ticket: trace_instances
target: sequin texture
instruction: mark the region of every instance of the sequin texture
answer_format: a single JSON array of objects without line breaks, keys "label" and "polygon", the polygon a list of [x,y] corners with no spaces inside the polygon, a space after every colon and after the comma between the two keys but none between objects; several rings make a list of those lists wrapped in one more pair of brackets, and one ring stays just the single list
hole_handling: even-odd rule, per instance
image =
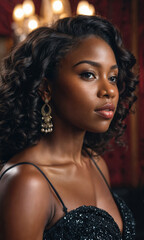
[{"label": "sequin texture", "polygon": [[133,218],[132,214],[130,210],[126,205],[124,201],[115,194],[114,193],[114,197],[122,217],[123,223],[123,233],[122,235],[117,224],[111,216],[105,211],[94,206],[82,206],[69,212],[62,218],[52,227],[44,232],[43,240],[135,240],[135,222]]}]

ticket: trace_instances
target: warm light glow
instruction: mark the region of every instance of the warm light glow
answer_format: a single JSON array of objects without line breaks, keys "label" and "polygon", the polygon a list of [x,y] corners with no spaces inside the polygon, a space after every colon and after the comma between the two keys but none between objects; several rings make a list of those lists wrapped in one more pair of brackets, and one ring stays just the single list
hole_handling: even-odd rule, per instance
[{"label": "warm light glow", "polygon": [[13,13],[13,18],[15,21],[19,21],[23,20],[24,16],[24,12],[23,11],[22,6],[23,5],[19,4],[15,6]]},{"label": "warm light glow", "polygon": [[91,14],[89,15],[94,15],[95,13],[95,9],[93,5],[91,4],[89,4],[89,11]]},{"label": "warm light glow", "polygon": [[53,0],[52,5],[53,10],[55,14],[59,14],[62,13],[63,9],[63,4],[61,0]]},{"label": "warm light glow", "polygon": [[77,8],[77,14],[84,15],[89,15],[89,16],[94,14],[95,13],[95,9],[93,5],[88,3],[87,1],[80,1]]},{"label": "warm light glow", "polygon": [[34,0],[22,0],[17,2],[24,2],[21,4],[17,4],[14,9],[13,12],[13,23],[12,27],[16,41],[16,42],[20,42],[21,40],[25,39],[28,34],[35,29],[41,26],[49,25],[47,26],[49,26],[58,19],[67,17],[71,14],[71,10],[69,0],[42,0],[42,6],[40,16],[35,15],[35,9]]},{"label": "warm light glow", "polygon": [[66,13],[62,13],[59,18],[62,19],[68,17],[68,14]]},{"label": "warm light glow", "polygon": [[28,27],[30,31],[34,30],[34,29],[38,28],[38,19],[34,16],[35,17],[31,17],[28,22]]},{"label": "warm light glow", "polygon": [[89,3],[86,1],[80,1],[77,7],[77,13],[80,14],[84,14],[85,16],[85,14],[89,9]]},{"label": "warm light glow", "polygon": [[33,1],[29,0],[25,0],[23,3],[23,8],[24,14],[27,18],[28,17],[34,14],[35,10],[35,7]]}]

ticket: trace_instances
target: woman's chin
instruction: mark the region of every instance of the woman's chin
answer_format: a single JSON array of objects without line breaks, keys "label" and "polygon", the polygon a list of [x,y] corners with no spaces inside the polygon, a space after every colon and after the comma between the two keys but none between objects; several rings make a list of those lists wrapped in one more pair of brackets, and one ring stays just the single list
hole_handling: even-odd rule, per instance
[{"label": "woman's chin", "polygon": [[100,126],[99,124],[99,127],[90,129],[88,130],[87,131],[95,133],[104,133],[108,131],[110,125],[106,125]]}]

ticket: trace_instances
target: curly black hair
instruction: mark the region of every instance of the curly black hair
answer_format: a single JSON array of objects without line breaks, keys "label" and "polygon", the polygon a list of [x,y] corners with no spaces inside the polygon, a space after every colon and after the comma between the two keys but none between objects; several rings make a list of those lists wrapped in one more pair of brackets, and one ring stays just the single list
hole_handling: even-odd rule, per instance
[{"label": "curly black hair", "polygon": [[16,46],[4,60],[1,68],[0,87],[0,157],[1,161],[6,162],[13,156],[27,147],[37,144],[43,135],[41,132],[41,109],[43,102],[39,93],[39,88],[41,83],[44,78],[53,80],[58,68],[60,60],[73,48],[85,38],[91,35],[102,38],[104,40],[110,45],[115,55],[119,70],[118,82],[119,96],[119,100],[117,110],[109,128],[107,132],[103,133],[96,133],[86,132],[83,145],[83,149],[90,149],[98,154],[102,154],[106,148],[109,141],[113,138],[118,142],[118,140],[122,135],[125,129],[125,125],[124,121],[132,106],[136,99],[134,92],[138,82],[137,78],[132,71],[132,68],[136,61],[133,55],[123,47],[121,36],[118,30],[107,20],[99,16],[79,16],[81,15],[58,20],[52,27],[41,27],[30,33],[24,41]]}]

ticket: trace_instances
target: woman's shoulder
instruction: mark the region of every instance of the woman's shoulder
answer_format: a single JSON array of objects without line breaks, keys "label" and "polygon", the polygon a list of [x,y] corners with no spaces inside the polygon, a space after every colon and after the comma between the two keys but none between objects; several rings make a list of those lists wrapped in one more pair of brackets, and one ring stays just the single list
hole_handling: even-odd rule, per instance
[{"label": "woman's shoulder", "polygon": [[44,177],[42,173],[41,175],[40,168],[35,163],[31,162],[24,161],[20,161],[18,162],[14,163],[9,162],[5,164],[1,170],[0,175],[0,180],[1,178],[0,185],[4,189],[2,190],[8,191],[14,188],[16,194],[16,190],[18,190],[20,192],[26,192],[26,193],[30,190],[34,191],[32,192],[39,195],[39,192],[41,192],[41,196],[49,197],[50,191],[49,185],[45,178]]},{"label": "woman's shoulder", "polygon": [[[46,180],[40,172],[34,165],[20,162],[16,164],[7,164],[3,167],[1,171],[0,190],[1,194],[0,195],[0,206],[1,218],[5,219],[4,224],[10,227],[12,223],[12,220],[18,224],[20,228],[27,223],[28,225],[32,223],[37,225],[37,222],[39,222],[38,228],[43,225],[43,227],[46,225],[52,214],[53,205],[51,199],[51,194],[48,182]],[[26,230],[30,231],[29,227],[27,227]],[[14,229],[17,229],[16,224]]]}]

